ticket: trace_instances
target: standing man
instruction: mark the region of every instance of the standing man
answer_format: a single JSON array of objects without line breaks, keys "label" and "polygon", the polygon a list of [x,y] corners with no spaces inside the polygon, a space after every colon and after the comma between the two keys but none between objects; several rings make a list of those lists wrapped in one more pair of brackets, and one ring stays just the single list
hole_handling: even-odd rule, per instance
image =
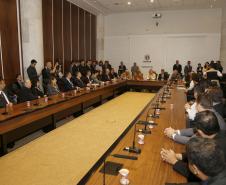
[{"label": "standing man", "polygon": [[46,93],[48,84],[50,84],[51,79],[51,75],[55,73],[56,69],[56,68],[59,64],[57,62],[52,70],[52,64],[49,60],[49,62],[47,62],[43,70],[42,69],[43,84],[44,90]]},{"label": "standing man", "polygon": [[39,80],[39,76],[37,72],[36,67],[37,61],[33,59],[32,61],[31,59],[31,63],[30,65],[27,69],[27,73],[30,80],[32,84],[32,86],[35,86],[36,85],[38,80]]},{"label": "standing man", "polygon": [[182,74],[182,67],[180,63],[179,65],[179,60],[176,60],[176,64],[174,64],[173,69],[173,71],[177,70],[177,71],[181,76]]},{"label": "standing man", "polygon": [[121,60],[120,65],[118,69],[118,75],[121,76],[121,74],[122,74],[126,71],[126,67]]},{"label": "standing man", "polygon": [[187,64],[184,69],[185,80],[187,81],[191,80],[189,78],[189,75],[192,71],[191,61],[188,61]]},{"label": "standing man", "polygon": [[131,68],[132,77],[134,77],[135,73],[136,75],[139,70],[139,68],[135,62],[134,64]]}]

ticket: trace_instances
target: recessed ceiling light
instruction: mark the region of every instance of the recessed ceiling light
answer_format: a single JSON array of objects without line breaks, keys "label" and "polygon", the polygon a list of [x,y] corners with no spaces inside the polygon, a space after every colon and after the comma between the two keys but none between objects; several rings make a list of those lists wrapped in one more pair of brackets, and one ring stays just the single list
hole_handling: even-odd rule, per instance
[{"label": "recessed ceiling light", "polygon": [[154,3],[154,0],[150,0],[151,3]]},{"label": "recessed ceiling light", "polygon": [[129,5],[133,4],[129,1],[126,3]]}]

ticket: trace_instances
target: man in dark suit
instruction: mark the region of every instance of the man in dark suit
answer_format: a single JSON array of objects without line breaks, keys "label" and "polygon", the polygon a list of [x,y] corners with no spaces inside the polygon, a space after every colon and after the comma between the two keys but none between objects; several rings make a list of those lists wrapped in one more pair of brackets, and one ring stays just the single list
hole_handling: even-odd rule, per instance
[{"label": "man in dark suit", "polygon": [[31,64],[30,65],[27,69],[27,73],[30,80],[33,86],[35,86],[36,82],[39,80],[39,76],[37,72],[36,67],[35,67],[37,63],[37,61],[33,59],[32,61],[31,59]]},{"label": "man in dark suit", "polygon": [[167,81],[169,77],[169,74],[167,72],[166,73],[164,69],[161,69],[161,72],[158,76],[158,80],[161,81],[165,81],[163,80]]},{"label": "man in dark suit", "polygon": [[22,78],[21,74],[18,74],[16,77],[16,82],[14,82],[11,86],[11,88],[10,88],[13,93],[16,94],[17,94],[22,87],[24,87],[24,82]]},{"label": "man in dark suit", "polygon": [[45,92],[47,91],[47,87],[51,80],[51,75],[53,75],[56,71],[56,67],[60,64],[56,63],[53,68],[52,70],[52,64],[51,62],[47,62],[43,70],[42,71],[43,85]]},{"label": "man in dark suit", "polygon": [[179,65],[179,60],[176,60],[176,65],[175,63],[173,67],[173,71],[176,70],[177,70],[180,75],[182,75],[182,67],[180,63]]},{"label": "man in dark suit", "polygon": [[121,74],[122,74],[126,71],[126,67],[121,60],[120,65],[118,69],[118,75],[121,76]]},{"label": "man in dark suit", "polygon": [[72,68],[72,76],[76,76],[77,72],[79,72],[80,62],[79,61],[75,61],[75,62]]},{"label": "man in dark suit", "polygon": [[184,73],[185,79],[187,82],[190,81],[190,75],[189,75],[192,71],[191,61],[188,61],[187,64],[184,69]]},{"label": "man in dark suit", "polygon": [[[200,178],[200,182],[193,182],[177,184],[178,185],[225,185],[226,183],[226,171],[225,158],[222,150],[212,139],[197,137],[192,139],[191,139],[187,145],[187,153],[188,167],[191,173],[195,175],[199,180]],[[171,183],[166,183],[166,185],[176,185],[176,182],[175,184]]]},{"label": "man in dark suit", "polygon": [[104,72],[102,76],[102,80],[100,80],[106,82],[107,81],[111,81],[110,72],[110,71],[111,70],[107,69],[105,70],[104,71]]},{"label": "man in dark suit", "polygon": [[81,77],[82,80],[85,85],[88,86],[92,83],[91,76],[91,71],[88,70],[86,73],[86,75]]},{"label": "man in dark suit", "polygon": [[0,79],[0,108],[6,107],[7,104],[12,104],[10,101],[10,99],[4,91],[6,86],[5,83],[5,82],[1,77]]},{"label": "man in dark suit", "polygon": [[18,93],[18,100],[20,103],[23,102],[34,100],[38,98],[39,97],[33,94],[31,89],[32,85],[30,80],[26,80],[25,83],[24,87],[22,87]]},{"label": "man in dark suit", "polygon": [[81,71],[82,76],[85,76],[87,71],[87,67],[85,62],[86,61],[82,60],[80,65],[79,68],[80,73]]},{"label": "man in dark suit", "polygon": [[[203,138],[208,138],[213,139],[222,150],[224,154],[224,155],[226,159],[226,131],[221,131],[218,122],[217,118],[213,112],[209,111],[203,111],[196,116],[196,125],[195,129],[197,135]],[[173,169],[178,172],[184,176],[188,178],[188,181],[193,181],[197,180],[188,168],[187,161],[187,155],[186,153],[182,154],[177,154],[172,150],[167,150],[163,149],[161,153],[163,160],[173,165]]]},{"label": "man in dark suit", "polygon": [[82,81],[81,77],[82,77],[81,73],[79,71],[77,72],[75,77],[73,76],[71,81],[73,82],[74,86],[76,86],[82,88],[86,87],[86,84]]},{"label": "man in dark suit", "polygon": [[63,86],[63,91],[66,92],[74,89],[75,87],[71,80],[72,78],[72,76],[70,72],[67,72],[64,78],[63,79],[63,84],[64,88]]}]

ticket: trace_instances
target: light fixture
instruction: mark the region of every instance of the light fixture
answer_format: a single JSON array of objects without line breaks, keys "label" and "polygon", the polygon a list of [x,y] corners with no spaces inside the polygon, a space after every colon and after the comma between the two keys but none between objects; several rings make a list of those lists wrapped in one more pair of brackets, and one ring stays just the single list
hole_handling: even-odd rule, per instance
[{"label": "light fixture", "polygon": [[154,3],[154,0],[150,0],[151,3]]},{"label": "light fixture", "polygon": [[133,4],[129,1],[126,3],[129,5]]}]

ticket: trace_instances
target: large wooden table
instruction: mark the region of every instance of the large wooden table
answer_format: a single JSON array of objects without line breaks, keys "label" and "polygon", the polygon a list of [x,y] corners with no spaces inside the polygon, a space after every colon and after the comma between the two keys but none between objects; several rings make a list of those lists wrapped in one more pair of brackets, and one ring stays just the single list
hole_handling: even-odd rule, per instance
[{"label": "large wooden table", "polygon": [[[11,142],[15,141],[28,135],[38,130],[46,127],[48,131],[56,128],[56,122],[66,117],[76,113],[82,114],[86,108],[95,105],[101,105],[104,101],[106,99],[112,98],[126,91],[131,87],[136,88],[145,87],[149,89],[152,88],[161,88],[165,82],[155,81],[134,81],[130,80],[126,81],[118,80],[120,81],[103,86],[91,91],[83,90],[75,94],[74,95],[74,91],[66,93],[64,98],[60,95],[52,96],[48,102],[45,102],[44,99],[36,100],[31,102],[31,108],[27,109],[26,103],[15,105],[11,108],[9,108],[9,115],[3,115],[4,109],[0,109],[0,154],[2,155],[7,154],[7,144]],[[38,103],[38,105],[34,105]]]},{"label": "large wooden table", "polygon": [[[168,138],[163,134],[164,129],[171,126],[171,127],[180,129],[185,127],[185,116],[184,105],[186,100],[185,95],[183,90],[174,89],[172,92],[172,98],[162,105],[167,109],[161,111],[160,119],[152,119],[159,125],[152,129],[152,134],[145,136],[145,145],[139,145],[136,139],[136,146],[142,149],[141,155],[131,154],[123,150],[124,147],[133,145],[132,144],[134,130],[134,126],[125,136],[115,148],[108,156],[106,159],[106,163],[108,161],[118,163],[122,163],[124,168],[128,169],[130,171],[129,178],[131,185],[164,185],[166,182],[171,183],[179,183],[186,182],[185,178],[173,171],[172,166],[167,164],[163,162],[160,156],[160,152],[162,148],[171,149],[177,152],[181,152],[184,151],[184,146],[176,143]],[[103,169],[103,163],[92,175],[90,179],[88,179],[88,185],[98,185],[103,184],[103,174],[99,172],[101,167]],[[107,175],[106,174],[105,181],[107,185],[114,185],[119,184],[120,175],[117,176]],[[121,159],[113,157],[112,154],[122,154],[127,155],[138,156],[138,160],[134,161],[125,159]],[[146,120],[146,115],[153,112],[151,104],[138,118],[138,120]],[[138,126],[138,128],[142,128],[145,126]],[[173,109],[170,108],[172,103],[173,105]],[[87,179],[83,179],[85,183]],[[153,99],[153,104],[155,101]],[[83,182],[80,184],[84,184]]]},{"label": "large wooden table", "polygon": [[[136,161],[114,158],[110,154],[119,154],[134,155],[123,151],[123,147],[132,145],[134,125],[138,120],[145,120],[147,113],[153,113],[153,109],[150,109],[162,90],[149,102],[141,112],[141,108],[145,105],[148,95],[142,93],[128,101],[124,99],[113,100],[59,128],[19,149],[0,158],[0,166],[2,173],[0,173],[0,184],[7,185],[15,184],[50,185],[85,184],[96,185],[103,184],[103,174],[99,172],[104,160],[123,164],[123,168],[130,169],[129,179],[131,185],[162,185],[166,182],[185,182],[184,178],[173,171],[170,165],[163,162],[160,157],[161,148],[171,148],[178,152],[184,151],[184,146],[175,143],[164,136],[163,131],[166,127],[183,128],[185,125],[185,112],[183,108],[185,101],[185,95],[183,90],[172,89],[172,98],[162,105],[167,109],[161,111],[160,119],[156,119],[158,126],[152,129],[152,134],[145,137],[145,144],[139,147],[143,150]],[[113,185],[119,184],[119,176],[106,175],[106,184]],[[81,133],[89,133],[91,140],[84,139],[82,143],[78,142],[81,137]],[[109,129],[106,136],[100,137],[99,133],[106,134],[107,124],[115,126],[113,130]],[[98,122],[96,116],[100,110],[104,111],[109,110],[102,118],[98,116]],[[124,106],[121,107],[115,104],[115,100],[119,102]],[[104,121],[105,124],[103,128],[97,125]],[[83,145],[87,142],[94,142],[94,145]],[[121,112],[122,116],[115,115],[117,111]],[[121,87],[128,87],[127,82]],[[94,129],[98,129],[97,133],[91,131]],[[90,121],[96,123],[89,125]],[[100,143],[95,141],[101,139]],[[91,149],[94,152],[87,152]],[[113,142],[108,142],[110,138]],[[170,108],[173,103],[173,109]],[[144,126],[138,126],[140,129]],[[129,121],[126,124],[125,120]],[[84,159],[87,158],[87,163]],[[128,116],[125,112],[128,112]],[[70,165],[69,169],[67,165]]]}]

